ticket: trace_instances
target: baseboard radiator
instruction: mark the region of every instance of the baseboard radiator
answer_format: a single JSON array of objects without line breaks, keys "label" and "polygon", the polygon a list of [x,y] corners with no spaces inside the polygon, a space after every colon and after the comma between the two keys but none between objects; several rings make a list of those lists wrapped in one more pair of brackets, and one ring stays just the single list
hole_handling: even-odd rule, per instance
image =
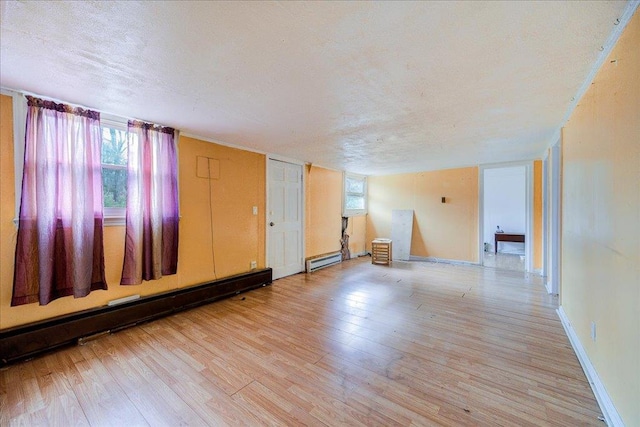
[{"label": "baseboard radiator", "polygon": [[333,253],[309,259],[306,262],[306,268],[307,274],[317,270],[333,265],[337,264],[342,262],[342,255],[339,251],[335,253]]},{"label": "baseboard radiator", "polygon": [[36,355],[58,347],[85,341],[96,335],[112,332],[208,303],[272,283],[272,270],[268,268],[237,275],[202,284],[126,301],[118,305],[104,306],[0,331],[0,366]]}]

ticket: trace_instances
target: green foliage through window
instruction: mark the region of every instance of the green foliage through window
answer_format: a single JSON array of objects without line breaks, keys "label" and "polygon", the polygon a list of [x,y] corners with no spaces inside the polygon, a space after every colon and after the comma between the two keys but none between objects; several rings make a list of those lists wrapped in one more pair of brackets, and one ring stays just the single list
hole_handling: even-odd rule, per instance
[{"label": "green foliage through window", "polygon": [[344,179],[344,204],[343,215],[346,216],[359,215],[366,214],[366,177],[357,175],[345,174]]},{"label": "green foliage through window", "polygon": [[105,208],[125,208],[127,196],[127,132],[124,130],[102,127],[102,148],[101,152],[103,191],[103,204]]}]

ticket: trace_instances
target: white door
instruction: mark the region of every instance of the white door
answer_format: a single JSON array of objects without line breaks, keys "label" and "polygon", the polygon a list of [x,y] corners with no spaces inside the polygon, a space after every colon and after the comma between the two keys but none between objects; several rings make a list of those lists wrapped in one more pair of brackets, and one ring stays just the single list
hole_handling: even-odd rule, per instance
[{"label": "white door", "polygon": [[282,277],[298,273],[304,270],[302,247],[302,165],[294,164],[272,159],[269,159],[268,170],[268,207],[267,218],[269,267],[272,267],[274,280]]}]

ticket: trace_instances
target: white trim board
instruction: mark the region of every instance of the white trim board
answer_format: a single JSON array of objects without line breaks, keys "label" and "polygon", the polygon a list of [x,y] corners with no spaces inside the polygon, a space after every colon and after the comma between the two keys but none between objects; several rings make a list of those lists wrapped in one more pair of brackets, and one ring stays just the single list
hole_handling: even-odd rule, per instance
[{"label": "white trim board", "polygon": [[468,261],[456,260],[447,259],[434,257],[423,257],[411,255],[409,257],[409,261],[441,263],[456,265],[478,266],[481,264],[477,263]]},{"label": "white trim board", "polygon": [[579,361],[593,391],[600,408],[603,414],[607,426],[612,427],[624,427],[624,424],[613,403],[590,360],[576,333],[561,305],[557,310],[558,315],[576,355]]},{"label": "white trim board", "polygon": [[562,200],[561,185],[562,151],[561,146],[562,142],[559,139],[551,148],[551,152],[552,158],[550,164],[551,181],[549,183],[549,194],[548,201],[550,205],[548,229],[550,239],[548,249],[549,262],[548,269],[548,293],[558,296],[560,292],[561,280],[560,270],[561,266],[561,241],[562,227],[561,208]]}]

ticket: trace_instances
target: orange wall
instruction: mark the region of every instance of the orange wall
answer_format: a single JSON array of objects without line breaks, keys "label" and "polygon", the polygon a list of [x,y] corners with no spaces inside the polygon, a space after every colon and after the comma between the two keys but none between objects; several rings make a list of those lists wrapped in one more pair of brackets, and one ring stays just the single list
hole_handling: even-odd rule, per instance
[{"label": "orange wall", "polygon": [[[640,29],[640,12],[636,12],[572,114],[562,133],[563,164],[561,304],[624,424],[628,426],[640,426],[640,300]],[[590,336],[591,322],[595,322],[597,332],[595,342]]]},{"label": "orange wall", "polygon": [[349,236],[349,247],[352,258],[362,254],[366,252],[366,229],[367,217],[363,215],[361,216],[350,217],[348,222],[347,233]]},{"label": "orange wall", "polygon": [[[264,246],[265,156],[181,136],[179,143],[179,175],[181,212],[178,274],[136,286],[120,286],[119,282],[123,259],[124,243],[124,226],[105,227],[104,237],[106,274],[109,290],[92,292],[88,297],[76,299],[67,297],[56,300],[45,306],[33,304],[10,308],[17,229],[13,223],[15,205],[14,194],[12,100],[7,96],[0,96],[0,329],[27,323],[102,305],[110,300],[133,294],[149,295],[251,270],[250,261],[256,260],[259,268],[265,266]],[[220,160],[220,179],[211,181],[212,207],[210,211],[208,179],[196,177],[196,156],[212,157]],[[252,207],[257,206],[260,214],[253,216]],[[215,252],[215,276],[213,266],[212,245]],[[211,217],[213,221],[213,242],[211,238]]]},{"label": "orange wall", "polygon": [[14,200],[15,196],[14,177],[13,121],[12,104],[12,97],[0,95],[0,327],[2,327],[2,318],[7,310],[5,307],[9,304],[12,290],[13,270],[13,263],[15,248],[15,227],[12,221],[15,214],[15,205]]},{"label": "orange wall", "polygon": [[543,234],[542,225],[543,203],[542,190],[542,160],[535,160],[533,166],[533,175],[534,180],[533,187],[533,249],[533,259],[534,269],[542,269],[542,238]]},{"label": "orange wall", "polygon": [[306,226],[305,241],[306,251],[304,255],[308,258],[341,250],[342,210],[342,172],[314,166],[307,166],[306,193]]},{"label": "orange wall", "polygon": [[[342,172],[311,165],[306,166],[306,229],[305,233],[306,249],[306,258],[312,257],[338,251],[341,249],[342,206],[342,194],[343,176]],[[349,246],[352,256],[365,253],[366,216],[349,217],[347,232],[349,236]]]},{"label": "orange wall", "polygon": [[[369,177],[368,195],[369,207],[366,232],[367,240],[367,249],[370,250],[370,240],[379,237],[391,237],[391,213],[393,209],[414,209],[414,224],[410,255],[421,257],[432,257],[478,263],[478,167],[471,167],[427,172],[375,177]],[[446,197],[446,203],[441,203],[441,197]]]},{"label": "orange wall", "polygon": [[[190,237],[184,246],[182,262],[185,271],[190,271],[190,282],[200,282],[211,279],[213,272],[213,258],[215,258],[215,273],[218,278],[249,271],[251,261],[256,261],[259,269],[265,267],[264,239],[265,233],[265,170],[266,160],[264,155],[210,143],[187,137],[181,137],[179,146],[180,154],[180,195],[182,220],[181,222],[183,234]],[[219,179],[208,180],[196,176],[197,156],[212,158],[219,161]],[[258,215],[253,215],[253,206],[258,207]],[[211,219],[213,219],[213,233],[211,233]],[[208,198],[210,187],[211,203]]]}]

